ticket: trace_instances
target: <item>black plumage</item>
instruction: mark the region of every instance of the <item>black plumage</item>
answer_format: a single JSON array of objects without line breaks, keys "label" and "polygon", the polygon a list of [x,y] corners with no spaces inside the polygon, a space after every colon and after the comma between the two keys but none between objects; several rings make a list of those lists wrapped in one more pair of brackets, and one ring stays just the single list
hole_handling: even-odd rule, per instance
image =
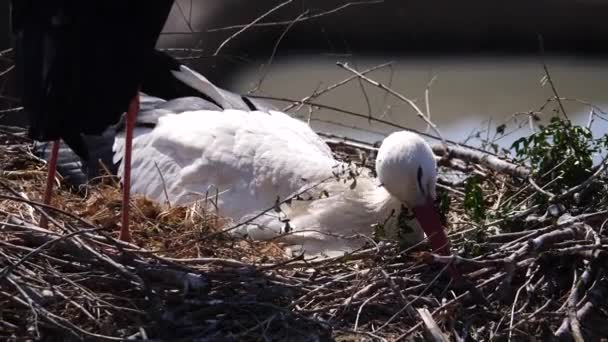
[{"label": "black plumage", "polygon": [[86,151],[81,134],[95,135],[102,133],[108,126],[117,122],[139,89],[146,70],[146,61],[153,58],[154,47],[172,6],[174,0],[103,0],[93,1],[71,0],[15,0],[11,2],[12,24],[15,40],[17,78],[20,86],[22,100],[29,119],[31,138],[43,141],[62,139],[78,154],[86,159]]},{"label": "black plumage", "polygon": [[[214,100],[212,95],[207,93],[205,84],[212,85],[207,81],[201,80],[199,84],[187,84],[179,80],[173,73],[180,70],[181,63],[162,51],[155,51],[147,61],[146,66],[147,70],[144,74],[141,85],[141,91],[149,96],[141,96],[141,108],[137,118],[136,127],[154,127],[158,119],[159,109],[165,109],[171,112],[176,113],[194,110],[223,110],[228,109],[251,110],[277,110],[270,103],[213,86],[224,98],[223,102]],[[110,127],[100,136],[83,135],[88,160],[82,158],[69,149],[65,144],[61,144],[57,167],[66,183],[78,188],[101,174],[100,161],[113,173],[117,173],[118,165],[113,164],[113,154],[112,147],[116,135],[125,131],[125,123],[122,119],[118,124]],[[43,159],[49,159],[51,154],[51,144],[41,142],[35,145],[34,152]]]}]

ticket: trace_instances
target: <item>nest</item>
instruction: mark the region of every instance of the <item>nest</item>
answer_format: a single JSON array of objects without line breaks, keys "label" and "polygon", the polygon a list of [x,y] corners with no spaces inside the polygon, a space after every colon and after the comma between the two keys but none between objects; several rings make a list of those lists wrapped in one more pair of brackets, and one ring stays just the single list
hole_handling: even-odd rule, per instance
[{"label": "nest", "polygon": [[[603,228],[608,212],[601,208],[578,208],[573,204],[547,203],[540,205],[525,200],[537,191],[525,181],[526,170],[477,151],[454,149],[440,159],[439,206],[449,232],[455,256],[448,257],[431,254],[425,243],[411,247],[377,237],[376,244],[343,256],[323,260],[286,257],[277,243],[237,240],[222,231],[223,220],[203,208],[165,208],[142,198],[134,199],[132,215],[133,245],[117,240],[121,192],[117,181],[110,176],[80,192],[60,185],[49,208],[40,204],[47,166],[30,152],[30,144],[22,131],[4,129],[0,139],[0,214],[1,220],[0,259],[0,334],[3,339],[76,340],[271,340],[309,341],[330,340],[348,341],[419,340],[528,340],[530,335],[547,341],[554,338],[592,341],[608,336],[608,278],[606,274],[608,233]],[[338,156],[362,162],[374,150],[336,140],[329,142]],[[481,199],[494,214],[506,203],[521,203],[516,210],[477,218],[472,201]],[[452,280],[446,270],[453,266],[462,271],[463,279]],[[48,216],[50,227],[45,230],[38,225],[41,215]],[[479,181],[471,189],[471,174]]]}]

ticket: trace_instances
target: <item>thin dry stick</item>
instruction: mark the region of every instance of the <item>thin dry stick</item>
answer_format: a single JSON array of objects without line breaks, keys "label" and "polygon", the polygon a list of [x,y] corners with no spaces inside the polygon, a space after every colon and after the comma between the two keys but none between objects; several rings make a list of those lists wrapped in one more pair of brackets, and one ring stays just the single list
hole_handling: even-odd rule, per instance
[{"label": "thin dry stick", "polygon": [[[2,110],[0,110],[0,113],[8,113],[21,111],[25,108],[21,106],[17,107],[15,107]],[[27,141],[32,140],[28,138]],[[23,138],[25,139],[25,137],[20,137]],[[16,135],[11,135],[14,136]],[[4,131],[3,133],[5,133]],[[7,131],[6,133],[8,133]]]},{"label": "thin dry stick", "polygon": [[217,56],[224,46],[237,36],[251,27],[267,16],[278,10],[294,1],[292,0],[287,0],[274,7],[257,18],[250,23],[246,25],[226,39],[220,45],[216,50],[212,56]]},{"label": "thin dry stick", "polygon": [[292,23],[285,28],[281,35],[277,40],[274,46],[268,61],[267,61],[266,65],[262,65],[262,69],[266,69],[266,72],[263,73],[255,87],[248,92],[250,93],[258,91],[266,77],[267,73],[267,69],[272,63],[273,61],[279,46],[281,42],[292,27],[297,21],[301,17],[307,14],[309,12],[307,11],[302,13],[292,21]]},{"label": "thin dry stick", "polygon": [[175,4],[176,4],[179,11],[187,26],[188,26],[188,30],[192,33],[194,32],[194,30],[191,24],[192,4],[191,2],[190,5],[190,10],[188,14],[188,16],[186,16],[185,11],[184,11],[180,2],[181,1],[176,1]]},{"label": "thin dry stick", "polygon": [[0,53],[0,57],[4,56],[4,55],[9,53],[13,51],[13,48],[6,48],[8,49],[1,50]]},{"label": "thin dry stick", "polygon": [[[544,189],[549,183],[545,184],[545,186],[541,187],[531,178],[528,179],[529,183],[539,192],[548,197],[550,202],[555,202],[571,195],[582,190],[586,187],[604,172],[608,167],[608,155],[602,161],[599,166],[593,174],[589,176],[586,180],[579,184],[570,188],[564,192],[560,194],[554,194]],[[560,177],[556,177],[552,182],[560,179]]]},{"label": "thin dry stick", "polygon": [[[428,82],[426,87],[425,90],[425,97],[426,115],[429,120],[431,120],[430,98],[430,90],[432,85],[437,78],[437,76],[433,76],[429,82]],[[427,133],[428,133],[430,129],[430,125],[427,125],[426,132]]]},{"label": "thin dry stick", "polygon": [[540,53],[541,55],[541,60],[546,77],[547,80],[550,85],[551,88],[554,95],[558,102],[560,108],[563,114],[566,118],[568,121],[569,119],[562,102],[558,94],[557,90],[549,72],[549,71],[544,59],[544,41],[542,35],[538,35]]},{"label": "thin dry stick", "polygon": [[600,176],[603,171],[608,167],[608,154],[603,160],[600,167],[590,176],[584,181],[578,185],[573,187],[569,189],[563,193],[558,195],[554,200],[562,199],[574,193],[578,192],[582,190],[586,187],[595,179]]},{"label": "thin dry stick", "polygon": [[[328,92],[341,86],[346,84],[355,79],[359,79],[357,75],[353,75],[322,90],[318,92],[316,90],[312,95],[302,98],[301,100],[289,101],[293,103],[280,110],[285,112],[301,104],[309,103],[309,100],[317,98],[323,94]],[[390,66],[395,62],[391,61],[386,63],[380,64],[367,69],[360,73],[364,75],[379,69]],[[316,106],[316,104],[312,104],[310,105]]]},{"label": "thin dry stick", "polygon": [[447,143],[443,136],[436,125],[431,121],[429,120],[415,103],[414,101],[397,92],[391,88],[381,83],[371,79],[366,76],[362,74],[358,71],[350,67],[345,63],[337,62],[336,64],[341,67],[355,74],[360,78],[373,85],[388,92],[392,95],[403,101],[408,104],[423,121],[433,129],[442,142],[444,148],[448,149]]},{"label": "thin dry stick", "polygon": [[436,342],[446,342],[448,341],[443,333],[433,318],[430,312],[425,308],[417,309],[418,313],[423,321],[432,340]]},{"label": "thin dry stick", "polygon": [[397,311],[385,322],[381,326],[374,330],[374,333],[376,333],[383,329],[387,326],[403,312],[416,302],[417,300],[425,294],[432,285],[434,285],[439,278],[453,263],[447,263],[433,279],[432,281],[428,283],[421,293],[415,298]]},{"label": "thin dry stick", "polygon": [[512,326],[511,329],[514,329],[527,322],[528,322],[537,315],[542,312],[553,303],[553,299],[548,299],[544,304],[535,311],[523,319]]},{"label": "thin dry stick", "polygon": [[[608,112],[607,112],[600,107],[596,105],[591,102],[576,98],[565,97],[561,97],[555,98],[557,97],[553,96],[549,98],[548,97],[545,102],[539,109],[536,113],[542,112],[549,103],[556,101],[569,102],[573,102],[588,106],[596,112],[596,114],[608,115]],[[601,118],[603,117],[601,116],[597,115]]]},{"label": "thin dry stick", "polygon": [[[436,308],[430,315],[434,315],[443,310],[447,307],[461,300],[472,293],[468,290],[467,291],[452,299],[447,302],[443,303],[440,307]],[[396,341],[400,341],[408,337],[418,329],[422,326],[423,322],[419,322],[416,324],[407,331],[393,340]],[[502,272],[485,281],[478,285],[477,286],[478,288],[482,288],[494,282],[494,281],[502,279],[506,276],[506,272]]]},{"label": "thin dry stick", "polygon": [[[300,18],[297,22],[302,22],[317,18],[338,12],[351,6],[364,5],[383,3],[385,0],[373,0],[369,1],[357,1],[349,2],[332,9],[308,16]],[[288,25],[293,21],[279,21],[273,22],[258,23],[246,25],[235,25],[212,29],[207,30],[207,32],[214,32],[230,30],[239,29],[246,27],[262,27],[281,26]]]},{"label": "thin dry stick", "polygon": [[12,65],[6,69],[5,70],[0,72],[0,77],[1,77],[7,74],[15,68],[15,67],[16,66]]},{"label": "thin dry stick", "polygon": [[[360,79],[362,78],[357,77],[357,82],[365,100],[367,106],[368,116],[368,123],[372,124],[371,123],[373,118],[372,112],[372,108],[371,103],[369,97],[362,80]],[[358,68],[355,63],[355,66],[358,70]]]},{"label": "thin dry stick", "polygon": [[[10,200],[13,201],[22,202],[30,205],[37,209],[43,208],[46,209],[51,210],[71,218],[78,221],[83,224],[89,227],[96,227],[95,225],[73,214],[66,211],[60,209],[51,205],[47,205],[43,203],[30,200],[20,197],[4,195],[0,194],[0,199]],[[53,219],[49,217],[50,220]]]},{"label": "thin dry stick", "polygon": [[510,342],[512,339],[513,328],[515,311],[515,307],[518,300],[520,294],[523,289],[529,284],[532,279],[530,277],[517,291],[511,307],[511,313],[510,317],[509,328],[508,341]]},{"label": "thin dry stick", "polygon": [[594,108],[590,108],[589,116],[588,117],[588,121],[586,127],[590,130],[594,121],[595,113],[595,112]]},{"label": "thin dry stick", "polygon": [[[524,166],[503,159],[495,153],[476,147],[462,144],[452,140],[446,139],[446,142],[452,145],[450,150],[452,157],[462,159],[470,162],[479,163],[498,172],[504,173],[521,178],[527,178],[530,171]],[[433,139],[440,140],[439,137],[425,133],[421,131],[396,124],[382,119],[372,118],[372,121],[384,124],[388,126],[416,133],[423,136]],[[335,111],[356,117],[368,119],[367,115],[346,110],[332,106],[306,101],[306,104],[321,108]],[[327,138],[335,138],[341,141],[346,141],[355,143],[369,149],[377,149],[368,143],[348,138],[317,132],[317,134],[322,135]],[[296,99],[259,95],[250,95],[250,97],[264,99],[295,103],[301,101]],[[445,150],[443,145],[434,148],[435,154],[445,155]]]},{"label": "thin dry stick", "polygon": [[545,184],[544,187],[539,186],[531,177],[528,179],[529,184],[533,186],[538,192],[550,198],[554,198],[557,196],[543,188],[548,186],[548,184]]},{"label": "thin dry stick", "polygon": [[377,297],[380,293],[381,292],[377,292],[370,297],[365,300],[358,308],[353,330],[357,332],[359,321],[360,316],[365,305],[369,303],[369,302]]},{"label": "thin dry stick", "polygon": [[78,231],[73,232],[48,241],[44,243],[37,248],[31,251],[18,261],[11,265],[4,268],[0,274],[0,281],[7,276],[15,269],[20,265],[30,258],[40,253],[50,246],[54,244],[71,238],[77,235],[98,231],[102,228],[95,228],[93,229],[86,229]]},{"label": "thin dry stick", "polygon": [[157,171],[161,179],[162,185],[163,185],[163,189],[166,201],[169,209],[171,208],[171,204],[167,188],[165,179],[156,161],[154,161],[154,164]]},{"label": "thin dry stick", "polygon": [[575,342],[584,342],[584,338],[582,336],[581,325],[577,316],[578,285],[577,274],[576,270],[574,270],[573,283],[571,294],[568,299],[567,305],[568,317],[571,332]]},{"label": "thin dry stick", "polygon": [[77,338],[82,339],[82,335],[86,335],[98,339],[116,340],[121,341],[124,339],[110,336],[92,333],[76,325],[70,321],[49,311],[38,303],[24,290],[22,286],[15,281],[11,275],[8,280],[26,300],[29,306],[32,307],[35,312],[41,314],[43,318],[55,325],[62,328],[71,333]]},{"label": "thin dry stick", "polygon": [[[384,108],[383,112],[380,116],[380,118],[383,118],[389,116],[392,112],[392,107],[391,105],[387,103],[387,101],[389,94],[386,92],[384,92],[382,100],[383,106],[382,104],[382,108]],[[393,83],[394,75],[394,68],[393,70],[392,66],[393,65],[389,66],[390,71],[389,74],[389,79],[387,83],[389,87],[392,87]]]}]

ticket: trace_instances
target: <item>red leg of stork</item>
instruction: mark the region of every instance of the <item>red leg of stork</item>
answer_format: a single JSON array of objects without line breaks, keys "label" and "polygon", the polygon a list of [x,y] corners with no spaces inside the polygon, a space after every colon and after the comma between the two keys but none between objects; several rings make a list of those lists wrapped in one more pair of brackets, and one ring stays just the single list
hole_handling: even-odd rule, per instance
[{"label": "red leg of stork", "polygon": [[122,217],[122,224],[119,236],[120,240],[129,242],[131,241],[131,237],[129,229],[129,212],[130,190],[131,160],[133,132],[138,111],[139,111],[139,94],[136,94],[130,102],[126,117],[126,135],[125,140],[124,163],[123,188]]},{"label": "red leg of stork", "polygon": [[[54,141],[52,146],[51,155],[48,166],[46,185],[43,201],[44,204],[49,205],[51,201],[54,183],[56,174],[56,170],[60,140]],[[47,217],[43,215],[40,220],[40,227],[44,228],[48,228],[48,221]]]}]

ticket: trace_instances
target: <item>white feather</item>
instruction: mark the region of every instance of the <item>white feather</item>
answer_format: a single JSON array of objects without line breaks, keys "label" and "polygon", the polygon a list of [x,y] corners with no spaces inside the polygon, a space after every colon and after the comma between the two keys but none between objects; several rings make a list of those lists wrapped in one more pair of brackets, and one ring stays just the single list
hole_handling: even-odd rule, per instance
[{"label": "white feather", "polygon": [[[310,254],[322,253],[332,255],[361,246],[372,232],[372,225],[384,223],[391,233],[397,231],[398,217],[404,201],[393,196],[365,173],[356,178],[356,186],[352,187],[352,181],[336,180],[335,174],[338,169],[349,167],[334,160],[328,146],[305,123],[280,112],[243,111],[239,110],[212,111],[202,110],[161,116],[155,129],[139,128],[134,131],[131,190],[161,202],[166,200],[165,187],[171,204],[183,204],[204,198],[206,194],[213,196],[217,190],[219,194],[219,214],[239,222],[243,222],[274,206],[278,198],[282,200],[321,182],[311,193],[312,200],[293,201],[291,205],[283,204],[281,216],[273,210],[238,229],[237,233],[246,234],[255,239],[275,237],[283,232],[286,223],[278,218],[288,218],[292,233],[284,236],[283,240],[303,248]],[[423,234],[413,221],[409,223],[415,227],[407,239],[416,242],[423,238]],[[122,155],[124,138],[117,138],[114,148],[116,157]],[[319,198],[322,192],[330,196]],[[119,174],[124,171],[121,164]]]},{"label": "white feather", "polygon": [[[134,193],[141,193],[158,200],[164,200],[164,186],[168,190],[171,203],[182,204],[198,199],[208,191],[216,188],[222,193],[220,207],[225,215],[237,218],[258,208],[272,206],[278,197],[285,198],[309,183],[302,179],[313,181],[331,176],[335,162],[328,147],[301,122],[292,119],[280,112],[249,112],[237,110],[220,111],[197,111],[166,115],[160,118],[155,129],[139,128],[134,132],[132,169],[133,177],[131,188]],[[118,138],[115,147],[115,156],[119,156],[122,151],[123,140]],[[159,171],[167,183],[162,183]],[[311,160],[301,156],[315,156]]]},{"label": "white feather", "polygon": [[[243,96],[224,90],[212,84],[208,79],[191,69],[181,64],[179,71],[171,71],[175,78],[176,78],[192,88],[207,96],[223,109],[238,109],[249,110],[250,108],[249,104],[245,101]],[[256,108],[265,109],[275,109],[267,104],[259,102],[251,97],[246,100]]]},{"label": "white feather", "polygon": [[[323,254],[333,255],[359,247],[370,238],[373,225],[382,224],[389,235],[394,236],[399,232],[401,238],[416,244],[424,236],[416,221],[406,220],[405,224],[414,230],[403,233],[403,205],[417,205],[430,196],[435,197],[436,167],[432,152],[426,142],[416,134],[405,132],[394,133],[385,139],[379,151],[376,166],[381,184],[364,172],[356,178],[356,183],[334,175],[351,167],[335,160],[329,147],[303,122],[278,111],[251,111],[226,108],[245,108],[246,104],[237,96],[216,87],[201,75],[183,66],[174,76],[210,97],[225,110],[196,110],[181,112],[186,108],[212,108],[216,106],[195,100],[167,102],[154,98],[149,99],[150,104],[139,120],[149,125],[156,123],[155,128],[139,127],[134,130],[131,187],[131,191],[161,202],[168,200],[173,205],[182,205],[218,194],[219,215],[232,219],[234,223],[248,222],[237,229],[235,233],[246,234],[255,239],[273,238],[284,233],[289,219],[290,234],[281,235],[281,239],[313,255]],[[113,146],[115,163],[120,162],[119,175],[123,174],[122,156],[124,151],[124,135],[118,135]],[[281,213],[267,209],[275,207],[277,200],[284,200],[312,187],[302,198],[281,206]]]},{"label": "white feather", "polygon": [[189,86],[208,96],[214,101],[220,105],[224,104],[226,100],[218,88],[202,75],[192,70],[186,66],[181,65],[179,71],[170,71],[176,78],[184,83]]}]

